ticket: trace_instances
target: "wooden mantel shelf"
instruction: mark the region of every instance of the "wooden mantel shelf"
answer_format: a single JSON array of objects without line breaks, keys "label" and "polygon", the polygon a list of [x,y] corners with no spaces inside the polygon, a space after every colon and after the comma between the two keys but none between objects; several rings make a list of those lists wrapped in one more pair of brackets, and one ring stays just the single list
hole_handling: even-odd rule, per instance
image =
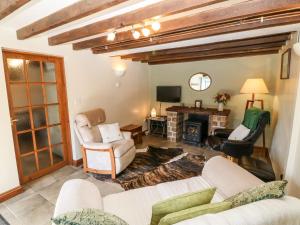
[{"label": "wooden mantel shelf", "polygon": [[218,108],[201,108],[201,109],[193,107],[179,106],[173,106],[166,109],[167,112],[187,113],[203,114],[208,115],[214,115],[225,116],[229,116],[230,112],[230,110],[228,109],[224,109],[224,111],[220,112],[216,109]]}]

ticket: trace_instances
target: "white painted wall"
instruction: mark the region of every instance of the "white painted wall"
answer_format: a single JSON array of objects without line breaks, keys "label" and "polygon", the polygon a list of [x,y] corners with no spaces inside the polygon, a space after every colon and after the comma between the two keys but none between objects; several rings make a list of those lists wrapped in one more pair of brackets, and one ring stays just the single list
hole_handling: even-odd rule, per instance
[{"label": "white painted wall", "polygon": [[[119,62],[106,56],[94,55],[89,51],[84,51],[76,52],[72,50],[70,45],[55,47],[49,47],[46,38],[34,38],[24,41],[17,41],[15,31],[0,27],[0,47],[59,56],[64,57],[65,65],[70,121],[73,121],[74,115],[80,112],[98,107],[103,107],[106,111],[108,122],[113,121],[117,121],[122,125],[129,123],[143,123],[145,117],[149,108],[149,93],[148,89],[149,85],[148,69],[147,65],[131,62]],[[0,60],[0,103],[1,107],[0,114],[0,157],[1,161],[0,166],[0,194],[19,185],[10,121],[9,114],[4,73],[2,60]],[[124,77],[118,78],[115,76],[112,67],[120,63],[127,67],[127,71]],[[76,160],[81,158],[78,144],[71,127],[72,135],[73,158]],[[115,87],[116,82],[120,82],[120,88]]]},{"label": "white painted wall", "polygon": [[[289,153],[291,138],[295,124],[294,116],[297,116],[297,112],[295,115],[295,105],[297,97],[298,81],[299,80],[300,66],[299,58],[292,52],[291,66],[291,70],[290,79],[286,80],[280,80],[280,68],[281,52],[278,56],[278,61],[276,69],[277,71],[276,79],[274,100],[273,107],[273,116],[276,123],[273,124],[274,128],[274,134],[270,154],[274,169],[277,176],[284,175],[286,170]],[[292,46],[295,41],[295,36],[293,36],[293,39],[289,42],[287,46],[282,52],[287,48]]]},{"label": "white painted wall", "polygon": [[[161,85],[178,85],[182,86],[182,101],[186,106],[194,106],[194,101],[198,99],[203,100],[204,107],[217,107],[217,103],[214,103],[213,96],[220,91],[225,91],[231,94],[232,98],[228,103],[227,107],[231,110],[229,126],[233,128],[240,124],[243,119],[245,107],[247,99],[251,99],[251,95],[245,94],[240,94],[240,90],[244,82],[249,78],[263,77],[271,93],[267,95],[257,95],[257,98],[265,100],[265,109],[272,111],[275,79],[277,72],[274,68],[277,68],[278,59],[278,55],[268,55],[266,56],[256,56],[237,58],[213,60],[193,62],[150,66],[151,92],[151,107],[155,107],[158,111],[159,105],[156,101],[156,86]],[[212,84],[210,88],[204,91],[200,92],[195,91],[190,88],[188,83],[191,75],[192,75],[198,72],[204,72],[210,75],[212,79]],[[272,131],[268,126],[266,130],[267,138],[267,146],[269,147],[271,143]],[[163,103],[162,108],[163,108],[162,113],[165,113],[164,109],[175,104]],[[257,144],[261,146],[261,141]]]}]

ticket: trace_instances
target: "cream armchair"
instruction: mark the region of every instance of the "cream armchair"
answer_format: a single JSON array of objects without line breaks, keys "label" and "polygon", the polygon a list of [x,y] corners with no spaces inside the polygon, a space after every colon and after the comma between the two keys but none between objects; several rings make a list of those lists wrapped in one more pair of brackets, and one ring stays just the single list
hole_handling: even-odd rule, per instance
[{"label": "cream armchair", "polygon": [[134,142],[131,138],[131,132],[122,132],[123,139],[115,142],[109,143],[103,143],[101,135],[97,125],[101,124],[105,122],[106,118],[104,110],[100,109],[96,109],[94,110],[78,114],[75,118],[75,132],[81,145],[82,154],[83,158],[83,167],[85,172],[90,172],[100,174],[111,174],[113,180],[115,179],[117,174],[121,172],[132,162],[135,157],[136,151],[134,144]]}]

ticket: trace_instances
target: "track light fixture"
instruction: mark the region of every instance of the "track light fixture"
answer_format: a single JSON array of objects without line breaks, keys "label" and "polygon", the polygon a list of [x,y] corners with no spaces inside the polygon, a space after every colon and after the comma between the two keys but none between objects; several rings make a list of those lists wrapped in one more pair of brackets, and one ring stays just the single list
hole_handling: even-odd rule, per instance
[{"label": "track light fixture", "polygon": [[160,30],[161,26],[161,25],[158,21],[154,21],[151,26],[153,27],[151,28],[155,31],[156,31]]},{"label": "track light fixture", "polygon": [[107,37],[107,41],[114,41],[116,37],[116,31],[108,33]]},{"label": "track light fixture", "polygon": [[141,34],[140,33],[139,31],[133,29],[135,28],[132,26],[132,30],[131,30],[133,38],[135,39],[139,39]]},{"label": "track light fixture", "polygon": [[144,27],[142,28],[142,32],[145,37],[149,37],[150,35],[150,30],[148,28]]}]

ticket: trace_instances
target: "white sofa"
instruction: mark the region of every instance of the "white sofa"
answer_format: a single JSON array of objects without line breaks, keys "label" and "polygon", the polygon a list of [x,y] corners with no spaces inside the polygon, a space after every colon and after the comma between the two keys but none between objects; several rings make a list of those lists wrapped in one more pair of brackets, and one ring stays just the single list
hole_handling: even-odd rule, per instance
[{"label": "white sofa", "polygon": [[[109,195],[102,198],[96,186],[88,181],[80,180],[72,180],[65,183],[62,188],[57,201],[55,209],[54,216],[70,211],[85,208],[97,208],[114,214],[125,220],[130,225],[149,225],[151,217],[151,209],[153,204],[159,201],[177,195],[216,186],[217,190],[212,202],[219,202],[239,192],[263,183],[263,182],[227,159],[218,156],[209,160],[204,167],[202,176],[195,177],[183,180],[159,184],[155,186],[147,187]],[[300,200],[289,196],[280,199],[264,200],[229,210],[216,214],[208,214],[177,223],[176,225],[300,225]]]}]

